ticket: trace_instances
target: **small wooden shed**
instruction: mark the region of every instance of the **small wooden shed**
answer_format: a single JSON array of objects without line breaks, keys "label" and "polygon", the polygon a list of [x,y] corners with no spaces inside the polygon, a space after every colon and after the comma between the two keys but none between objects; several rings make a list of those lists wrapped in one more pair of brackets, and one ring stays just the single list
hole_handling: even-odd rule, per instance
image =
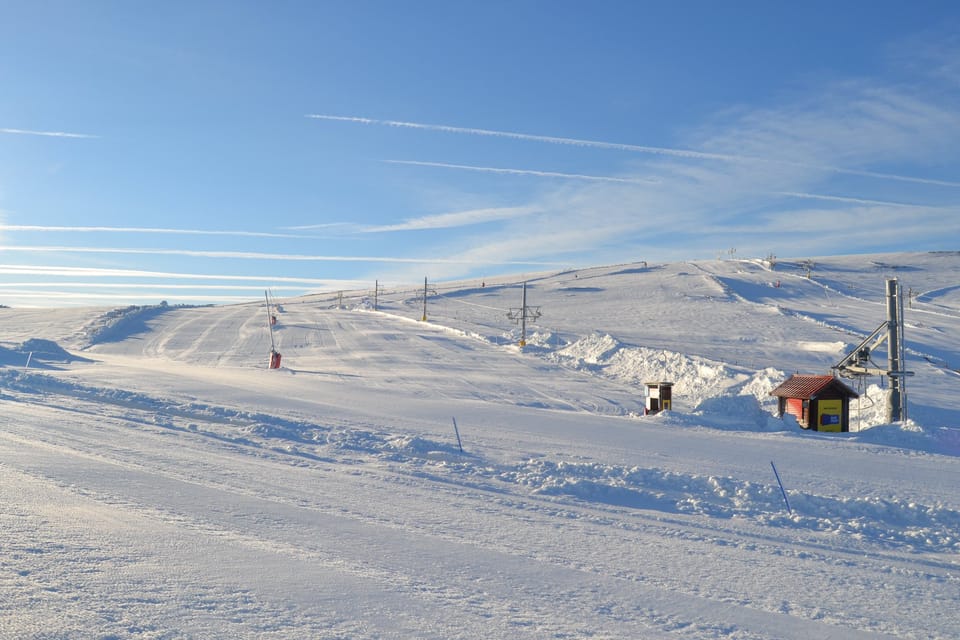
[{"label": "small wooden shed", "polygon": [[647,392],[645,415],[651,415],[666,410],[668,411],[672,409],[672,389],[673,383],[664,381],[655,381],[653,382],[646,382]]},{"label": "small wooden shed", "polygon": [[818,431],[849,432],[849,400],[860,396],[840,380],[831,375],[817,375],[795,374],[769,393],[778,398],[778,417],[787,413],[795,416],[801,427]]}]

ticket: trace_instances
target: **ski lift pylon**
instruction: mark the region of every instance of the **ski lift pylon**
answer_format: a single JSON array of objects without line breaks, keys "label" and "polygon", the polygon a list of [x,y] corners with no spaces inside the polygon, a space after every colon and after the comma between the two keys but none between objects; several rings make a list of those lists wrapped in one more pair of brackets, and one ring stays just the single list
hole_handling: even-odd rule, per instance
[{"label": "ski lift pylon", "polygon": [[266,308],[268,319],[268,329],[270,334],[271,346],[269,361],[269,369],[280,369],[281,355],[276,349],[273,327],[276,323],[276,316],[272,313],[270,300],[268,291],[265,291]]}]

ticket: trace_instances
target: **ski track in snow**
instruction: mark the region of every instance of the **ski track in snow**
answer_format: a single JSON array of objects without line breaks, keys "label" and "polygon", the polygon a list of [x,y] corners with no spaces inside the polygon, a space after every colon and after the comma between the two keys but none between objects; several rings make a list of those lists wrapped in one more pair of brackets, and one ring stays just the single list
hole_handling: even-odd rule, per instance
[{"label": "ski track in snow", "polygon": [[[343,483],[337,465],[349,465],[359,480],[343,491],[358,498],[372,485],[386,484],[389,495],[408,507],[401,512],[360,506],[330,510],[307,493],[269,483],[250,486],[258,474],[227,475],[240,469],[233,458],[208,460],[200,469],[192,456],[180,461],[159,447],[133,451],[114,433],[112,449],[104,450],[101,437],[54,435],[46,448],[121,469],[110,474],[101,469],[95,479],[64,474],[57,483],[98,504],[257,551],[279,553],[337,567],[337,571],[403,589],[409,566],[399,575],[373,561],[353,558],[346,569],[320,550],[287,539],[292,515],[262,515],[281,506],[380,527],[385,526],[422,538],[464,543],[463,518],[449,521],[449,502],[439,519],[433,505],[422,505],[423,513],[410,512],[405,494],[445,494],[460,510],[475,502],[474,511],[484,519],[505,520],[505,531],[519,527],[507,523],[520,518],[523,539],[507,534],[474,541],[499,554],[524,557],[531,552],[528,537],[536,534],[544,549],[534,552],[536,562],[570,571],[585,572],[646,585],[648,580],[618,566],[625,544],[650,546],[653,538],[713,549],[705,557],[736,549],[806,562],[821,555],[820,562],[834,562],[846,555],[849,563],[881,572],[898,571],[917,577],[910,565],[880,550],[851,552],[844,546],[793,540],[797,530],[808,526],[803,519],[781,515],[775,490],[727,479],[665,473],[655,469],[626,469],[591,463],[569,463],[532,460],[508,467],[491,466],[478,459],[461,462],[450,446],[417,437],[401,437],[354,430],[325,434],[326,443],[313,452],[289,443],[294,430],[273,424],[268,432],[255,416],[233,416],[228,412],[199,408],[163,412],[190,419],[185,431],[192,436],[204,435],[199,424],[212,413],[215,426],[253,420],[234,437],[215,435],[214,440],[244,456],[313,471],[313,464],[322,465],[315,486]],[[111,400],[120,415],[100,414],[101,429],[145,429],[155,435],[176,425],[150,423],[160,404],[128,397]],[[218,497],[203,498],[210,491],[229,493],[228,503],[236,503],[238,496],[256,501],[261,525],[248,532],[243,509],[217,513]],[[551,540],[558,526],[573,539],[594,538],[597,546],[620,551],[593,551],[586,563],[580,550]],[[764,531],[752,537],[739,530],[726,531],[711,521],[738,517],[754,518]],[[178,504],[159,510],[154,505],[179,482],[188,484],[190,505]],[[672,599],[697,598],[697,589],[658,578],[655,590],[670,590]],[[949,581],[951,566],[930,564],[924,579]],[[916,515],[893,515],[880,525],[896,531],[901,521],[917,520]],[[667,516],[623,518],[622,509],[662,512]],[[537,496],[575,496],[576,503],[537,500]],[[115,482],[120,477],[139,488],[133,492],[119,490]],[[852,505],[832,517],[866,513],[862,507]],[[8,438],[12,445],[35,443],[37,439]],[[91,414],[105,405],[99,398],[92,398]],[[132,413],[137,404],[149,407],[140,418]],[[309,440],[318,441],[317,427],[299,424],[313,432]],[[232,527],[228,518],[240,518],[243,528]],[[707,515],[691,523],[684,516]],[[58,409],[47,397],[44,407]],[[696,603],[697,609],[710,608],[709,603]],[[355,525],[337,524],[338,532]],[[667,574],[671,563],[659,561]],[[770,529],[787,529],[778,535]],[[226,462],[222,472],[216,462]],[[425,499],[415,495],[415,505]]]},{"label": "ski track in snow", "polygon": [[[716,477],[589,462],[552,462],[533,458],[511,466],[498,466],[472,456],[459,454],[452,443],[443,443],[423,437],[370,431],[361,428],[331,427],[194,403],[174,404],[140,394],[82,386],[44,377],[8,373],[4,388],[9,392],[41,393],[39,400],[21,396],[20,403],[64,408],[79,413],[86,404],[91,415],[105,417],[114,406],[118,420],[156,426],[185,433],[207,435],[219,440],[255,449],[279,450],[291,456],[337,464],[358,455],[452,473],[458,481],[480,483],[490,480],[521,486],[534,494],[571,496],[589,502],[724,518],[745,517],[764,522],[786,522],[786,526],[854,535],[896,547],[909,546],[932,552],[960,551],[960,512],[938,506],[878,498],[844,498],[800,494],[793,499],[799,513],[816,514],[808,519],[799,515],[781,520],[782,499],[776,487]],[[209,423],[219,429],[201,429],[201,423]]]}]

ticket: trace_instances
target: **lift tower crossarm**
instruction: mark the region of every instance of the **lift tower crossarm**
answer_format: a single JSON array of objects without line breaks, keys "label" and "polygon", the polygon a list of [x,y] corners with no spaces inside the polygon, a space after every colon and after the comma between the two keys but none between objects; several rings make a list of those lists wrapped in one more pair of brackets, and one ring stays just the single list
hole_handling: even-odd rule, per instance
[{"label": "lift tower crossarm", "polygon": [[889,323],[886,321],[849,353],[838,363],[832,367],[840,374],[849,373],[857,375],[871,374],[876,375],[888,375],[888,371],[877,368],[865,367],[863,363],[869,361],[870,354],[888,338],[887,328]]}]

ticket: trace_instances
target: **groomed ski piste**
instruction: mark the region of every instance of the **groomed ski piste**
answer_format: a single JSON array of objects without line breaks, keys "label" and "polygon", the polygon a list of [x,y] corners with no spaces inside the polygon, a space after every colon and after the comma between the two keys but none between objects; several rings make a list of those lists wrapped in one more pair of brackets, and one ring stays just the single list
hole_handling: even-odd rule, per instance
[{"label": "groomed ski piste", "polygon": [[[232,306],[0,309],[0,638],[737,638],[957,638],[960,619],[960,251],[814,258],[808,261],[720,260],[663,264],[643,263],[430,285],[424,322],[421,286],[278,299],[273,337],[283,360],[279,369],[266,368],[271,341],[263,299]],[[792,417],[778,418],[770,391],[794,372],[823,374],[884,321],[887,278],[898,278],[910,301],[904,312],[908,400],[906,421],[886,424],[885,379],[843,380],[861,396],[851,401],[851,433],[821,433],[801,429]],[[673,382],[673,410],[645,416],[645,381]],[[521,305],[522,283],[543,316],[527,325],[526,343],[507,314]]]}]

